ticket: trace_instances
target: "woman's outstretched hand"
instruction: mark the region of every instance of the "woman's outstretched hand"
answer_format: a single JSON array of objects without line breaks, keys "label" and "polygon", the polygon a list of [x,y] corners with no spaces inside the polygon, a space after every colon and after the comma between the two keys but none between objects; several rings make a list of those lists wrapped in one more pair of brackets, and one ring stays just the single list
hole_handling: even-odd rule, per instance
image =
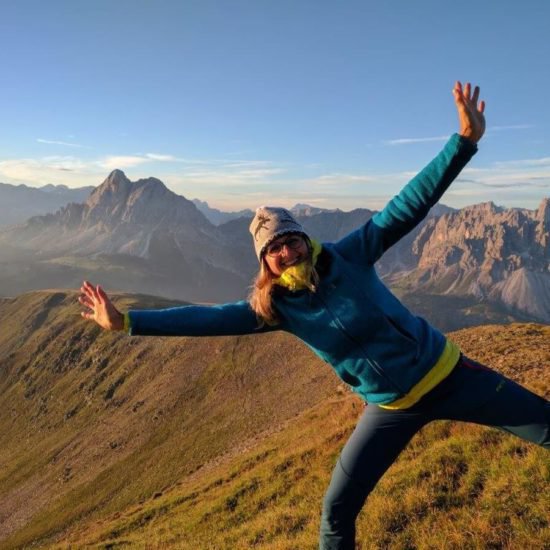
[{"label": "woman's outstretched hand", "polygon": [[453,90],[453,93],[458,112],[460,129],[458,133],[476,143],[480,140],[485,131],[485,118],[484,116],[485,102],[480,100],[478,104],[480,88],[476,85],[471,95],[471,84],[467,83],[462,88],[462,83],[457,81]]},{"label": "woman's outstretched hand", "polygon": [[81,312],[82,317],[95,321],[101,327],[108,330],[124,330],[124,317],[122,313],[118,311],[102,288],[98,285],[94,286],[85,280],[80,290],[82,294],[79,298],[79,302],[88,309],[85,311]]}]

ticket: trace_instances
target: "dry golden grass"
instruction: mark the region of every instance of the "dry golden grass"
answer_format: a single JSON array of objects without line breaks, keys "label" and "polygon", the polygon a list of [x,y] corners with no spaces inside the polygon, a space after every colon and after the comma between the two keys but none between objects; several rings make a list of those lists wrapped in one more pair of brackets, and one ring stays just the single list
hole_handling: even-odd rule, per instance
[{"label": "dry golden grass", "polygon": [[[362,411],[362,403],[341,389],[330,371],[297,342],[282,335],[250,338],[184,339],[133,339],[102,333],[78,319],[74,294],[64,292],[34,293],[0,303],[0,320],[4,329],[0,337],[0,420],[4,429],[0,435],[0,518],[1,548],[51,548],[298,549],[315,548],[322,497],[336,457]],[[373,492],[358,522],[359,549],[530,549],[550,547],[549,496],[550,465],[547,452],[496,431],[469,425],[438,421],[419,433]],[[485,326],[456,332],[452,336],[468,354],[495,367],[541,394],[550,394],[550,327],[537,325]],[[150,307],[152,298],[141,297],[143,306]],[[121,301],[132,302],[134,298],[122,296]]]}]

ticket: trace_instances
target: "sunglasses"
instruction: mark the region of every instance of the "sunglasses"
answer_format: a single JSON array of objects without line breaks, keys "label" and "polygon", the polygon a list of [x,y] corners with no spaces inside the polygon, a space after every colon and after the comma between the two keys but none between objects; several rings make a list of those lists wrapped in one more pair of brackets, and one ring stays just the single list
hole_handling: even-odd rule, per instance
[{"label": "sunglasses", "polygon": [[291,249],[296,250],[300,248],[304,244],[304,240],[301,236],[293,235],[282,241],[272,243],[266,247],[266,254],[271,257],[275,257],[281,254],[283,250],[284,246],[286,246]]}]

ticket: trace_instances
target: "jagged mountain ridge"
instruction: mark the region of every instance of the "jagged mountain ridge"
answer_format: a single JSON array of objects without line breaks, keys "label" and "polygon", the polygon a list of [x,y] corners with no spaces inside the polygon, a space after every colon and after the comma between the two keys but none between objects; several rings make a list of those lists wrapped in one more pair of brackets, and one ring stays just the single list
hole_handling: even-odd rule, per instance
[{"label": "jagged mountain ridge", "polygon": [[[172,192],[159,179],[151,178],[131,182],[121,170],[114,170],[103,183],[92,192],[84,203],[71,203],[55,213],[31,218],[24,226],[11,233],[13,243],[45,251],[77,252],[81,254],[120,253],[146,258],[151,254],[150,245],[156,234],[165,232],[167,237],[175,235],[178,227],[184,227],[185,231],[177,235],[178,239],[201,244],[202,236],[212,237],[214,233],[211,226],[204,217],[187,199]],[[52,232],[56,232],[56,238],[51,240]]]},{"label": "jagged mountain ridge", "polygon": [[[242,217],[217,226],[209,222],[193,203],[167,189],[160,180],[153,177],[132,182],[119,170],[115,170],[82,204],[70,204],[53,214],[31,218],[26,224],[0,232],[2,255],[12,258],[17,247],[34,252],[41,264],[30,269],[26,262],[20,269],[12,263],[0,266],[0,292],[10,295],[34,288],[75,286],[90,273],[90,266],[82,259],[102,260],[99,268],[92,262],[91,274],[97,273],[105,284],[133,291],[204,301],[243,299],[257,266],[248,231],[250,218]],[[466,296],[473,302],[481,300],[505,307],[524,318],[550,322],[549,199],[545,199],[537,211],[522,209],[503,209],[491,204],[477,205],[459,210],[437,205],[422,223],[387,252],[377,266],[379,271],[403,297],[424,293]],[[315,210],[296,204],[298,220],[310,235],[320,241],[334,241],[366,222],[375,212],[359,208],[351,212]],[[39,275],[47,267],[47,283]]]},{"label": "jagged mountain ridge", "polygon": [[[210,207],[208,203],[196,198],[191,201],[200,210],[210,222],[216,226],[224,224],[239,218],[245,218],[249,219],[253,217],[254,211],[250,209],[245,209],[237,211],[225,212],[215,208]],[[339,211],[339,209],[329,209],[317,207],[302,203],[296,203],[290,210],[294,216],[309,216],[325,212],[332,212]]]},{"label": "jagged mountain ridge", "polygon": [[[224,234],[209,222],[191,202],[167,189],[160,180],[153,177],[132,182],[119,170],[114,170],[102,184],[93,191],[83,204],[72,203],[51,214],[31,218],[25,224],[8,229],[0,233],[0,243],[36,252],[37,270],[46,269],[50,274],[48,286],[70,286],[87,277],[86,270],[93,274],[96,270],[94,262],[101,264],[98,270],[108,285],[131,290],[171,296],[185,296],[195,300],[225,300],[241,296],[248,283],[246,276],[251,267],[243,273],[240,244],[228,242]],[[36,288],[30,279],[24,290]]]},{"label": "jagged mountain ridge", "polygon": [[418,266],[408,279],[415,288],[447,294],[470,295],[483,299],[501,302],[511,309],[522,311],[548,322],[550,317],[550,198],[545,198],[536,211],[516,208],[508,209],[498,207],[492,202],[472,206],[428,220],[413,243],[413,253],[418,257]]},{"label": "jagged mountain ridge", "polygon": [[199,211],[203,213],[206,218],[214,225],[220,225],[229,222],[229,221],[243,217],[250,218],[254,215],[253,211],[249,209],[245,209],[233,212],[225,212],[218,209],[210,207],[208,203],[195,198],[192,201]]}]

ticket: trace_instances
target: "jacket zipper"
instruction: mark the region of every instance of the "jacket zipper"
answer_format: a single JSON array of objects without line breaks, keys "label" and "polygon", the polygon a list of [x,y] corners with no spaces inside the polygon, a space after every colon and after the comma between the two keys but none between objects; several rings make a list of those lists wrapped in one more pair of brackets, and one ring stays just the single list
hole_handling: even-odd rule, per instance
[{"label": "jacket zipper", "polygon": [[404,391],[396,385],[394,381],[385,374],[378,364],[370,359],[362,343],[352,336],[349,333],[339,318],[335,315],[321,296],[321,291],[319,288],[316,293],[325,308],[330,314],[340,329],[342,333],[362,351],[364,358],[378,376],[382,378],[396,391],[401,395],[404,395]]},{"label": "jacket zipper", "polygon": [[415,355],[415,359],[418,359],[419,347],[418,343],[410,333],[396,323],[391,317],[387,315],[382,312],[384,316],[387,321],[394,329],[397,332],[404,338],[412,344],[413,344],[416,350]]}]

